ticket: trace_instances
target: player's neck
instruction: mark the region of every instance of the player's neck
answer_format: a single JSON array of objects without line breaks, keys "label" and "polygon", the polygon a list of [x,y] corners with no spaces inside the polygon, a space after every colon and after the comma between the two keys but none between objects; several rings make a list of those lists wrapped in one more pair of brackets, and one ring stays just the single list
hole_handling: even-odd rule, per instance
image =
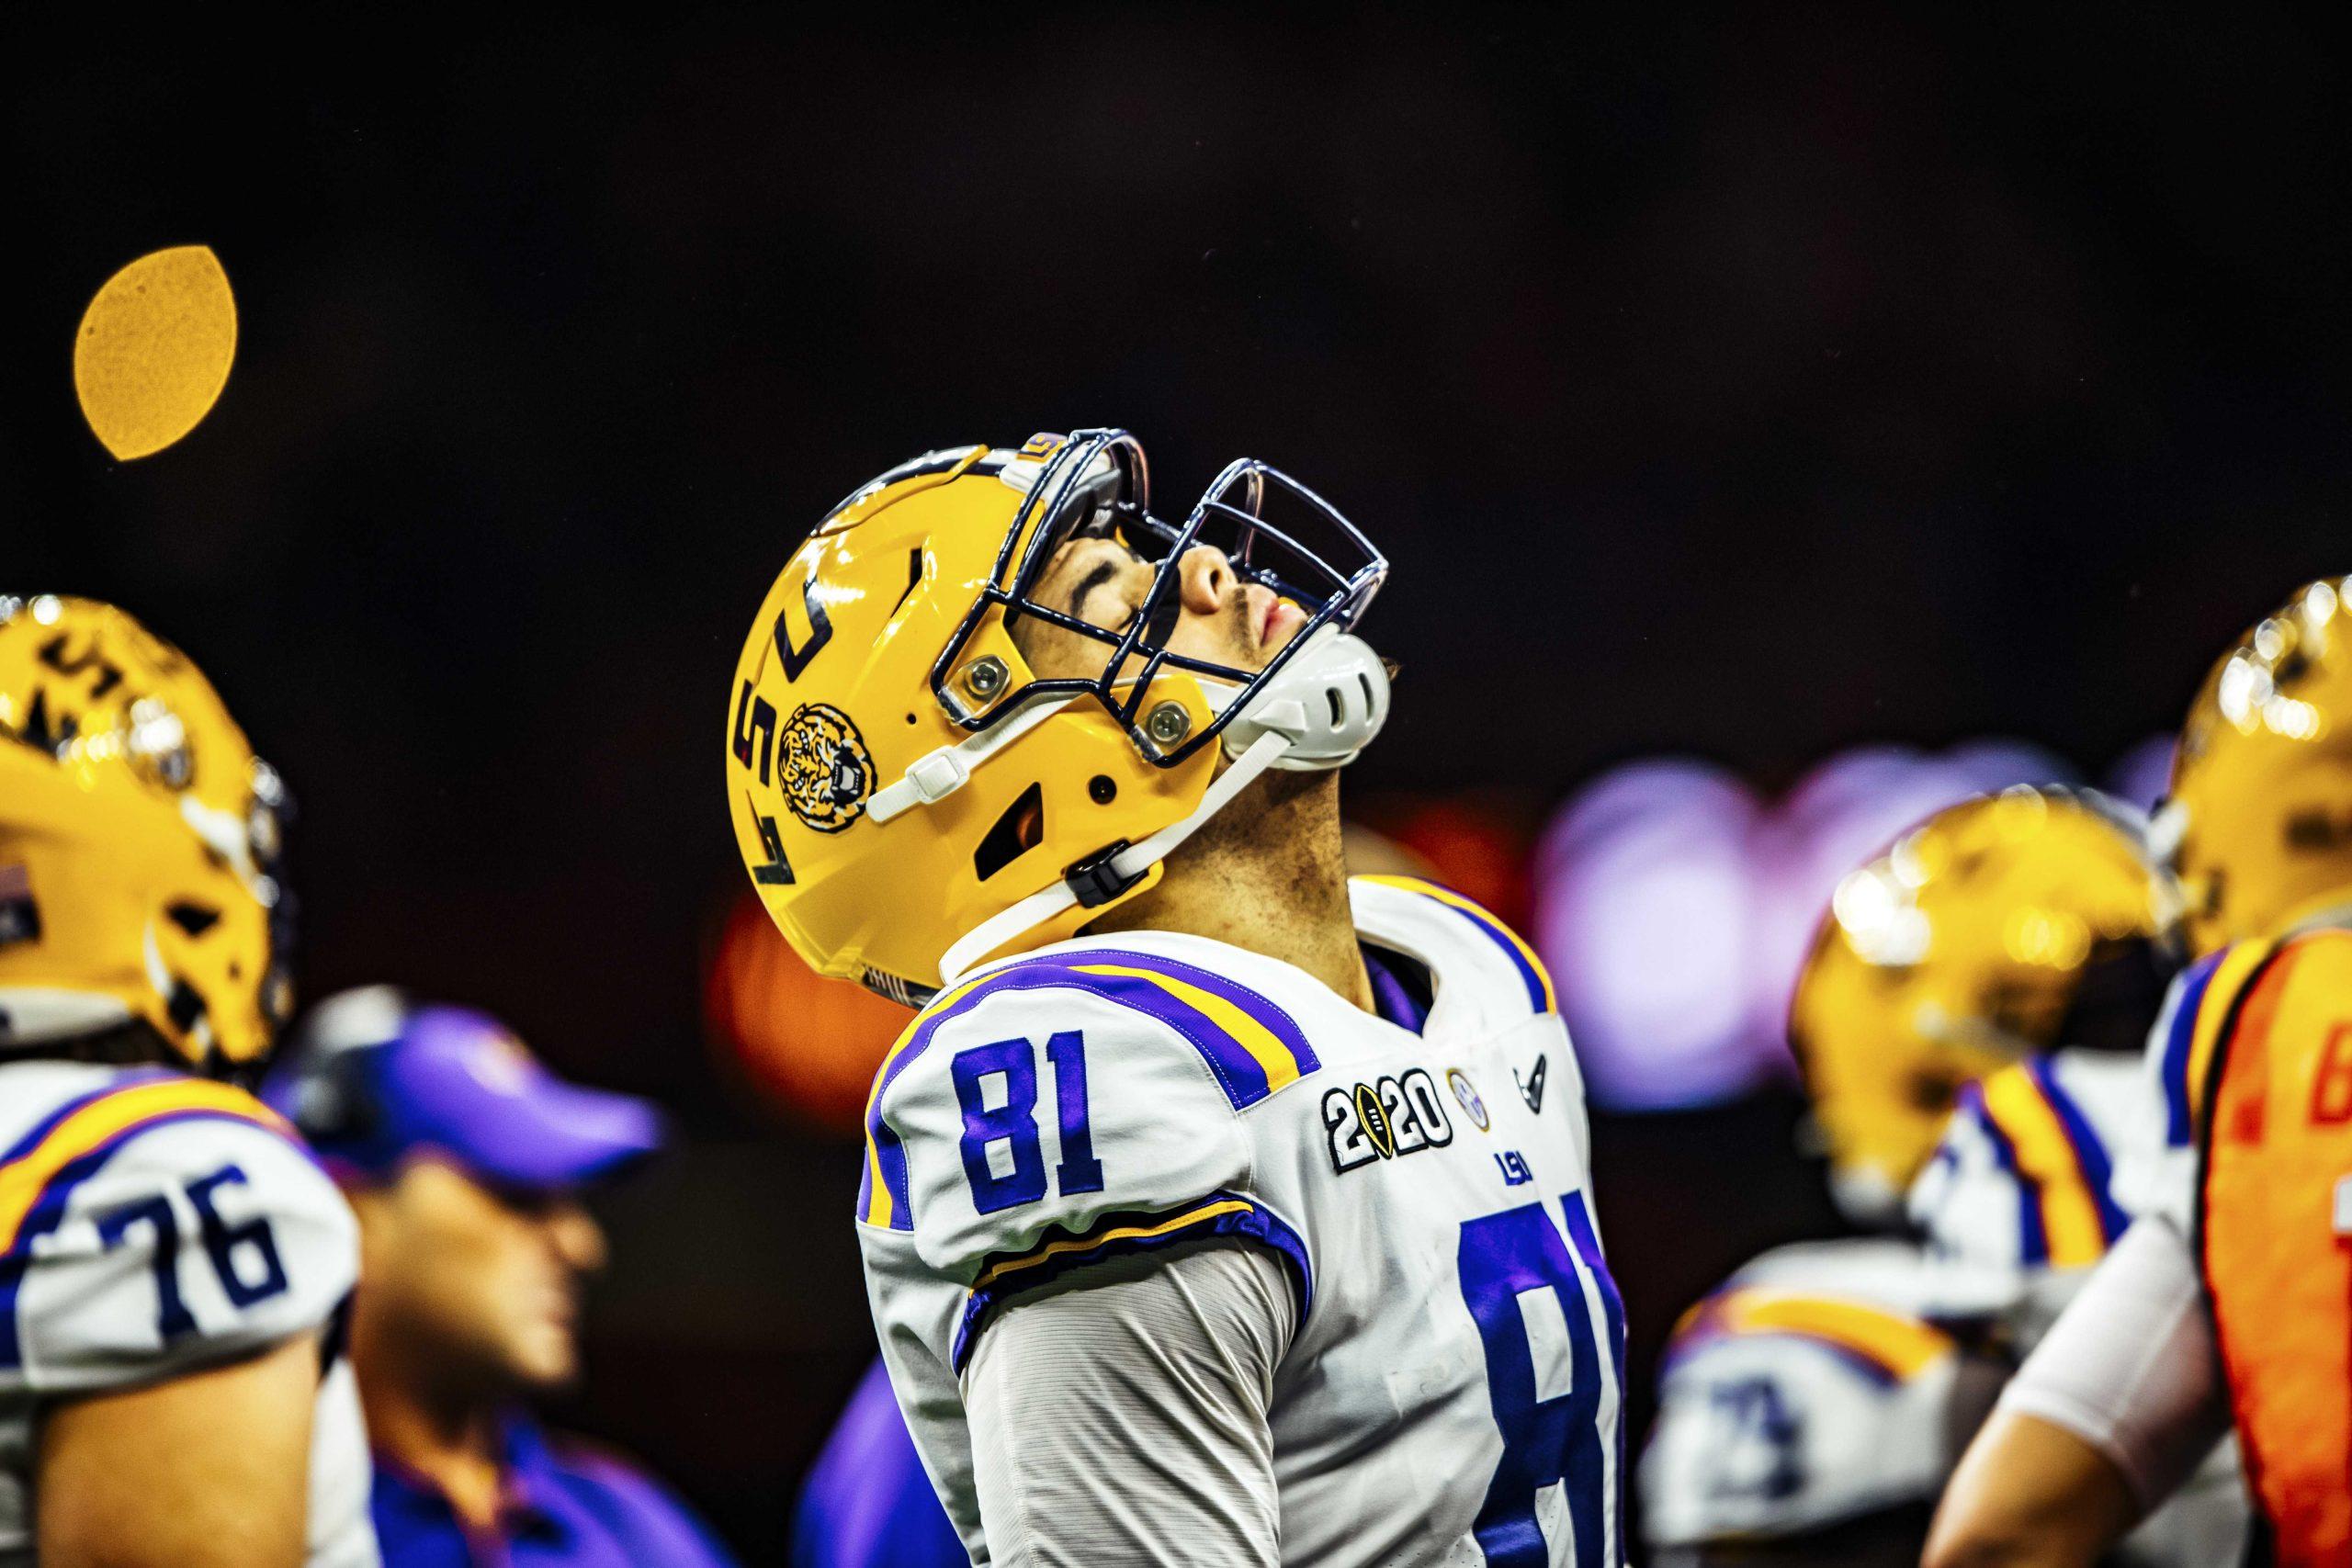
[{"label": "player's neck", "polygon": [[412,1377],[386,1367],[381,1357],[355,1356],[370,1447],[382,1458],[434,1484],[463,1521],[485,1529],[496,1521],[503,1492],[504,1454],[495,1401],[424,1376]]},{"label": "player's neck", "polygon": [[1091,934],[1126,930],[1172,931],[1209,938],[1285,962],[1321,981],[1339,996],[1369,1011],[1374,1000],[1353,923],[1342,850],[1336,773],[1272,773],[1254,783],[1167,860],[1161,880],[1148,892],[1117,907],[1086,928]]}]

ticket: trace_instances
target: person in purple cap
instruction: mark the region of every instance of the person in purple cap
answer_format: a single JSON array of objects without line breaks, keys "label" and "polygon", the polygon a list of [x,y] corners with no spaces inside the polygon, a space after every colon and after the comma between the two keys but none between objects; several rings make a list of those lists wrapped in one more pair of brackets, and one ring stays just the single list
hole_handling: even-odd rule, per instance
[{"label": "person in purple cap", "polygon": [[703,1526],[661,1484],[623,1461],[546,1431],[527,1411],[527,1400],[569,1385],[579,1374],[579,1285],[605,1262],[605,1238],[580,1196],[649,1156],[662,1141],[659,1114],[643,1100],[568,1084],[549,1073],[499,1021],[470,1009],[419,1002],[387,986],[342,992],[312,1010],[263,1096],[307,1136],[359,1216],[362,1288],[355,1299],[350,1342],[376,1461],[371,1506],[386,1567],[706,1568],[730,1561]]}]

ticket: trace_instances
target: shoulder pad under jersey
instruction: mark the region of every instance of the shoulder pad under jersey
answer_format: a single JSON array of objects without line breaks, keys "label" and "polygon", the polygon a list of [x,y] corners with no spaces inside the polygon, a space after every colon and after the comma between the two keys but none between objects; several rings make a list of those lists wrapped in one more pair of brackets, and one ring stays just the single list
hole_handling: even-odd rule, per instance
[{"label": "shoulder pad under jersey", "polygon": [[1293,1216],[1278,1215],[1254,1190],[1245,1112],[1318,1069],[1317,1057],[1292,1015],[1258,992],[1193,964],[1098,942],[1067,943],[989,970],[940,994],[887,1055],[869,1101],[859,1219],[868,1227],[909,1233],[923,1268],[970,1289],[950,1359],[960,1369],[974,1333],[998,1302],[1107,1256],[1178,1245],[1220,1235],[1243,1236],[1275,1249],[1291,1267],[1303,1310],[1311,1294],[1311,1269]]},{"label": "shoulder pad under jersey", "polygon": [[0,1380],[17,1379],[41,1393],[84,1392],[153,1382],[330,1325],[354,1286],[357,1267],[356,1224],[340,1194],[283,1121],[250,1095],[223,1084],[166,1073],[108,1074],[98,1089],[67,1099],[0,1153]]},{"label": "shoulder pad under jersey", "polygon": [[2130,1216],[2115,1197],[2115,1144],[2143,1105],[2137,1066],[2129,1057],[2071,1050],[2013,1065],[1966,1087],[1935,1153],[1910,1190],[1909,1213],[1937,1255],[1990,1268],[2076,1269],[2093,1266],[2128,1226]]},{"label": "shoulder pad under jersey", "polygon": [[[1638,1471],[1647,1538],[1657,1547],[1804,1534],[1884,1508],[1935,1496],[1953,1461],[1951,1416],[1962,1358],[1955,1337],[1925,1318],[1858,1294],[1748,1280],[1821,1270],[1753,1267],[1684,1316],[1664,1353],[1658,1415]],[[1873,1258],[1856,1277],[1883,1276],[1885,1262]],[[1842,1244],[1811,1247],[1815,1264]]]},{"label": "shoulder pad under jersey", "polygon": [[1402,942],[1430,963],[1441,988],[1475,1000],[1477,1011],[1496,1025],[1558,1010],[1557,994],[1546,969],[1531,945],[1489,912],[1453,890],[1418,878],[1365,874],[1350,878],[1351,907],[1360,933],[1373,942]]}]

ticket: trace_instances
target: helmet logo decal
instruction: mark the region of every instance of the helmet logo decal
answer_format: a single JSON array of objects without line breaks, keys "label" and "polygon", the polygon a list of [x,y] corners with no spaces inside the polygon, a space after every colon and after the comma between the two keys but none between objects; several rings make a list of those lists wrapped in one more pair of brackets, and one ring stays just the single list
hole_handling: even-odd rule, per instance
[{"label": "helmet logo decal", "polygon": [[741,682],[732,738],[732,750],[740,765],[752,769],[756,756],[758,781],[763,785],[769,782],[771,754],[774,749],[776,713],[771,703],[756,694],[752,682],[746,680]]},{"label": "helmet logo decal", "polygon": [[794,815],[808,827],[825,833],[841,832],[862,815],[873,784],[873,764],[860,733],[845,714],[827,704],[807,704],[794,711],[777,739],[776,779]]},{"label": "helmet logo decal", "polygon": [[816,579],[813,570],[804,582],[802,600],[810,628],[808,639],[796,648],[788,623],[788,604],[778,611],[773,628],[773,637],[786,682],[796,682],[810,661],[831,639],[833,628],[815,593]]},{"label": "helmet logo decal", "polygon": [[760,814],[747,794],[746,801],[768,860],[765,863],[754,865],[752,872],[758,886],[792,886],[797,880],[784,851],[775,817]]}]

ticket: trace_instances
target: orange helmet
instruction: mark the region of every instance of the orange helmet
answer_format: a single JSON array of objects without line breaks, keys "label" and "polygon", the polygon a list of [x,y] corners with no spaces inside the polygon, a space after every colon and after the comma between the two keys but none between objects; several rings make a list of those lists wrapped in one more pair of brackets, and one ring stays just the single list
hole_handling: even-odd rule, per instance
[{"label": "orange helmet", "polygon": [[2169,796],[2157,814],[2155,838],[2183,886],[2185,928],[2192,952],[2200,955],[2237,940],[2263,935],[2324,906],[2352,901],[2352,578],[2312,582],[2255,627],[2216,664],[2193,704],[2179,738]]},{"label": "orange helmet", "polygon": [[262,1058],[291,1006],[286,959],[291,905],[279,879],[285,793],[277,774],[255,756],[212,686],[184,655],[116,607],[83,599],[0,597],[0,1050],[42,1045],[141,1021],[189,1066],[216,1073]]},{"label": "orange helmet", "polygon": [[[1156,882],[1163,855],[1265,767],[1335,768],[1354,757],[1386,717],[1386,670],[1350,630],[1384,579],[1387,564],[1344,518],[1306,487],[1251,459],[1228,465],[1181,526],[1152,516],[1143,450],[1123,431],[1037,436],[1013,453],[974,446],[930,452],[864,485],[820,521],[775,581],[745,643],[729,692],[727,774],[738,848],[770,913],[797,951],[820,974],[854,977],[910,1006],[982,958],[1057,940]],[[1306,620],[1262,671],[1236,669],[1171,652],[1162,642],[1177,604],[1179,558],[1197,543],[1221,544],[1238,573],[1298,605]],[[1091,625],[1030,596],[1054,550],[1082,526],[1116,536],[1159,566],[1141,614],[1117,631]],[[1011,633],[1021,616],[1065,626],[1104,648],[1102,670],[1081,678],[1035,678]],[[1270,501],[1298,514],[1270,522]]]}]

